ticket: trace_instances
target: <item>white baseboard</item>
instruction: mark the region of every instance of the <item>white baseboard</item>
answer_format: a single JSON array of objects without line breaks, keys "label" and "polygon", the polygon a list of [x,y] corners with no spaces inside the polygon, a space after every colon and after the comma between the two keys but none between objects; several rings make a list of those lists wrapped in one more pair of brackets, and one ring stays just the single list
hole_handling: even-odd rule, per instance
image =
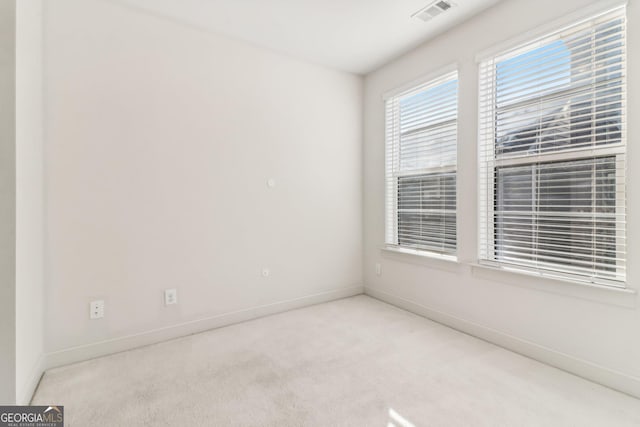
[{"label": "white baseboard", "polygon": [[27,380],[22,386],[22,388],[18,389],[16,395],[16,405],[29,405],[33,395],[45,370],[45,354],[41,353],[31,370],[31,374]]},{"label": "white baseboard", "polygon": [[422,305],[404,298],[382,291],[369,288],[364,289],[365,294],[411,312],[417,314],[497,345],[584,378],[635,397],[640,398],[640,378],[628,375],[582,359],[577,358],[496,330]]},{"label": "white baseboard", "polygon": [[226,313],[144,332],[62,350],[46,354],[45,370],[119,352],[176,338],[253,319],[294,309],[357,295],[362,294],[364,290],[362,285],[328,291],[297,298]]}]

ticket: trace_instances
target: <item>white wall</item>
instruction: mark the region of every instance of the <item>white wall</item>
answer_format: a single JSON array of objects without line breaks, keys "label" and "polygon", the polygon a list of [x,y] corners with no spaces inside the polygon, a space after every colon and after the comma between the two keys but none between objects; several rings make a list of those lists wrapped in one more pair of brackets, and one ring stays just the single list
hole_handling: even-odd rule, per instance
[{"label": "white wall", "polygon": [[[338,295],[361,292],[361,121],[362,78],[318,67],[104,0],[58,0],[45,5],[45,138],[47,308],[45,347],[49,353],[174,326],[182,323],[330,291]],[[89,302],[94,299],[106,300],[106,318],[89,321]],[[176,287],[179,305],[163,307],[163,289]],[[266,279],[260,275],[265,266],[272,272]],[[267,179],[275,178],[276,188],[268,188]],[[55,359],[62,362],[73,360],[72,356]]]},{"label": "white wall", "polygon": [[43,154],[42,81],[42,0],[21,0],[16,3],[16,390],[18,403],[27,404],[42,372],[43,334],[44,323],[43,304],[44,287],[43,282],[43,212]]},{"label": "white wall", "polygon": [[16,388],[15,383],[15,235],[15,87],[15,1],[0,1],[0,404],[14,404]]},{"label": "white wall", "polygon": [[[477,65],[474,58],[477,53],[591,4],[592,0],[540,1],[510,0],[501,3],[367,76],[365,80],[364,181],[364,272],[366,292],[431,316],[449,324],[629,392],[640,394],[640,315],[636,296],[563,283],[532,279],[516,274],[489,271],[469,265],[477,261]],[[458,231],[460,264],[425,260],[415,257],[386,255],[380,249],[384,242],[384,117],[382,93],[455,62],[459,67]],[[635,143],[640,137],[640,126],[634,118],[640,115],[640,3],[632,0],[628,8],[628,111],[629,115],[628,130],[629,191],[628,196],[628,278],[630,287],[640,289],[640,271],[633,261],[640,253],[640,197],[633,184],[640,179],[640,147]],[[375,262],[382,263],[382,276],[375,276]]]}]

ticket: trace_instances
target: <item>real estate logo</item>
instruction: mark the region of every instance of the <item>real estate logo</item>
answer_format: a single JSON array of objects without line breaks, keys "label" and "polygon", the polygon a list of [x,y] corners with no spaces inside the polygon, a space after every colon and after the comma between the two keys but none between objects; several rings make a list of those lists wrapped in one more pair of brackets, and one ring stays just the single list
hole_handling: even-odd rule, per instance
[{"label": "real estate logo", "polygon": [[64,406],[0,406],[0,427],[64,427]]}]

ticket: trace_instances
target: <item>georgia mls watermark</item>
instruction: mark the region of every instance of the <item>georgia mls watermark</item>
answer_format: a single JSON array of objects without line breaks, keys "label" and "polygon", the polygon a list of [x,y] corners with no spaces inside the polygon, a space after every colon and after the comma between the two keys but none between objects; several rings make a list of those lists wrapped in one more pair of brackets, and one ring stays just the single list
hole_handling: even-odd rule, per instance
[{"label": "georgia mls watermark", "polygon": [[64,427],[64,406],[0,406],[0,427]]}]

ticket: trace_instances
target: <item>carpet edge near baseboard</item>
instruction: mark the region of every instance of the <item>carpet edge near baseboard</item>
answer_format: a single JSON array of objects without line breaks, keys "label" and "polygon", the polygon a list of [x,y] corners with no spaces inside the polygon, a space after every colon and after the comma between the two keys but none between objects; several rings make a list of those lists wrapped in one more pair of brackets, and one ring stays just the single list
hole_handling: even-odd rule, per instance
[{"label": "carpet edge near baseboard", "polygon": [[[364,286],[359,285],[330,290],[318,293],[224,313],[138,333],[56,351],[41,355],[42,362],[35,367],[38,371],[31,376],[38,379],[47,370],[87,360],[162,342],[258,318],[291,310],[358,295],[364,294]],[[28,397],[32,396],[37,384],[36,380],[32,391]]]},{"label": "carpet edge near baseboard", "polygon": [[505,333],[483,325],[437,310],[425,306],[418,303],[390,293],[365,286],[364,293],[371,297],[465,333],[543,363],[562,370],[587,380],[640,399],[640,378],[626,374],[586,360],[569,355],[535,343]]}]

